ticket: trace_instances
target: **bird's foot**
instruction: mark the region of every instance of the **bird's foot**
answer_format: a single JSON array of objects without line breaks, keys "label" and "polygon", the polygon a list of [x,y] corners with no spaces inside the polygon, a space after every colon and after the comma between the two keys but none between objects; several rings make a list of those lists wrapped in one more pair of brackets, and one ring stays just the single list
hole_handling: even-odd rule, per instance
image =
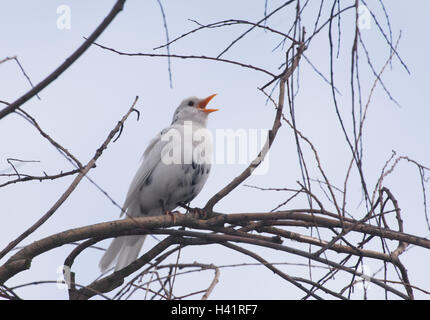
[{"label": "bird's foot", "polygon": [[192,208],[187,205],[183,203],[178,203],[178,205],[187,210],[186,214],[192,215],[193,218],[202,219],[206,219],[207,217],[207,213],[204,209],[198,208]]},{"label": "bird's foot", "polygon": [[207,213],[204,209],[198,208],[191,208],[188,210],[188,214],[190,214],[194,217],[192,218],[201,219],[205,219],[207,217]]},{"label": "bird's foot", "polygon": [[167,215],[169,215],[171,218],[173,223],[176,223],[176,215],[181,214],[180,212],[176,210],[177,211],[173,211],[167,210],[162,214]]}]

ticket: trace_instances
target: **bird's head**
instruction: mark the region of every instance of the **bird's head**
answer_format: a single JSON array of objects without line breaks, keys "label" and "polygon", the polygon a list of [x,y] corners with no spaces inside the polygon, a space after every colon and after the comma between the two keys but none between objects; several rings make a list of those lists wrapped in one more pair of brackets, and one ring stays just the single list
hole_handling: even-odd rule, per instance
[{"label": "bird's head", "polygon": [[214,109],[206,108],[208,104],[216,95],[216,93],[205,98],[200,99],[196,97],[190,97],[183,100],[176,110],[173,117],[172,124],[179,122],[187,121],[191,121],[200,123],[206,126],[207,118],[208,114],[220,110],[218,109]]}]

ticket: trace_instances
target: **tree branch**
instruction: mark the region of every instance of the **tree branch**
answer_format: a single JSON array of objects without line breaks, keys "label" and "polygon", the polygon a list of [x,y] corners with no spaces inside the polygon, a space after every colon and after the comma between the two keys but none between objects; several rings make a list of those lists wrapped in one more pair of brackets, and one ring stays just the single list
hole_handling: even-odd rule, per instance
[{"label": "tree branch", "polygon": [[122,11],[125,1],[126,0],[117,0],[110,12],[101,23],[81,46],[70,56],[55,70],[42,81],[22,96],[8,106],[1,110],[0,111],[0,119],[15,111],[19,107],[36,95],[52,82],[73,64],[89,47],[108,26],[113,20],[120,11]]},{"label": "tree branch", "polygon": [[131,113],[135,110],[134,108],[138,100],[137,95],[132,105],[128,111],[117,124],[114,129],[110,132],[108,136],[101,146],[96,152],[92,159],[84,166],[67,189],[49,210],[35,223],[23,233],[18,237],[7,245],[7,247],[0,252],[0,259],[3,257],[19,243],[29,235],[37,229],[51,217],[70,195],[75,189],[85,175],[93,168],[94,168],[97,160],[102,154],[107,147],[110,142],[123,125],[126,120]]}]

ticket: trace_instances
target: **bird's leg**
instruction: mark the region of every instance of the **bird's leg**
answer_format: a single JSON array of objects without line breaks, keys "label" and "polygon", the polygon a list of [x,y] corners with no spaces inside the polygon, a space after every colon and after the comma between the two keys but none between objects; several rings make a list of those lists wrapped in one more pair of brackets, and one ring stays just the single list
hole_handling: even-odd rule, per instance
[{"label": "bird's leg", "polygon": [[186,204],[182,202],[178,202],[177,205],[187,210],[186,213],[190,213],[193,209]]},{"label": "bird's leg", "polygon": [[166,214],[167,211],[166,210],[164,201],[161,199],[159,199],[159,203],[161,206],[163,214]]}]

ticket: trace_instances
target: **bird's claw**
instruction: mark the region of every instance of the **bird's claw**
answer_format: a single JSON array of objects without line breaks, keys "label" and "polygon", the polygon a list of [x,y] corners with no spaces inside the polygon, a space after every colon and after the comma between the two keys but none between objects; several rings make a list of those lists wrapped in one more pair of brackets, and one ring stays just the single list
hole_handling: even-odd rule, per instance
[{"label": "bird's claw", "polygon": [[177,211],[173,211],[167,210],[162,214],[167,215],[169,215],[171,218],[173,223],[176,223],[176,215],[180,214],[180,212],[176,210]]},{"label": "bird's claw", "polygon": [[201,219],[205,219],[207,217],[207,213],[204,209],[196,208],[190,208],[189,212],[188,213],[192,215],[194,218]]}]

